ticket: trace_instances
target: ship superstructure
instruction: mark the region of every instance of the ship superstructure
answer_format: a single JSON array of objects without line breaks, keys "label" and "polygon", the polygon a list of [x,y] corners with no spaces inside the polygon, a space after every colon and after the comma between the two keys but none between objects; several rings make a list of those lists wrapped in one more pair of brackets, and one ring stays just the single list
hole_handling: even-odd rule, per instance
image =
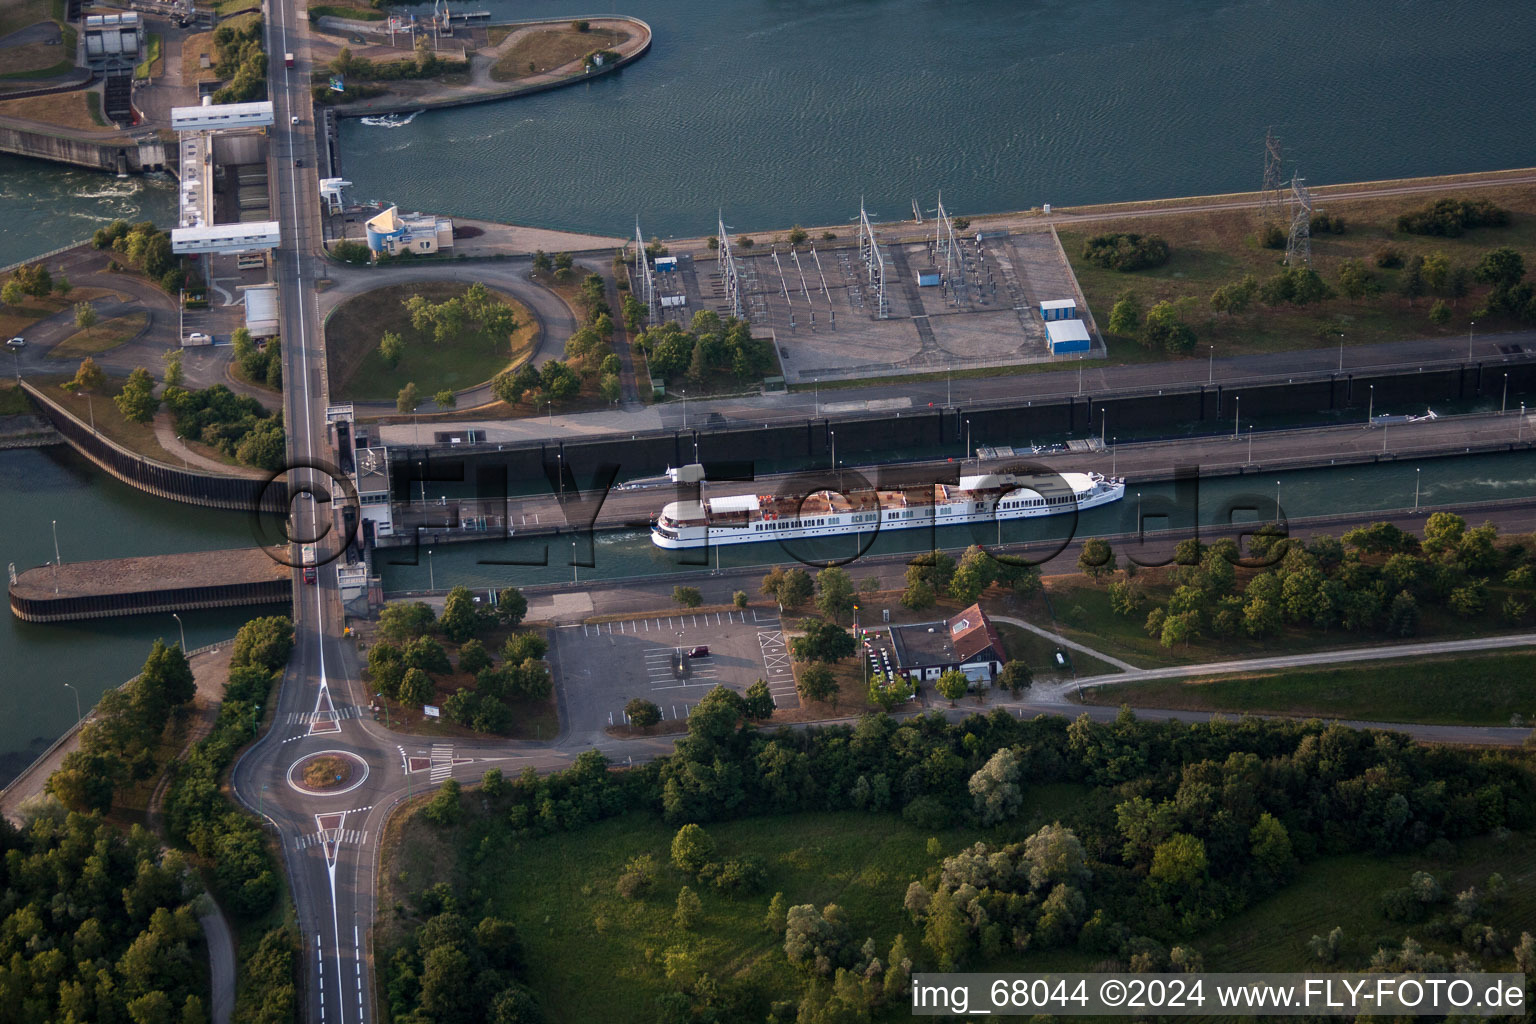
[{"label": "ship superstructure", "polygon": [[1010,473],[987,473],[961,476],[956,484],[938,484],[896,489],[873,488],[851,489],[846,494],[823,489],[805,495],[731,494],[667,503],[652,527],[652,540],[658,547],[672,549],[831,536],[882,530],[961,525],[1071,513],[1118,500],[1125,494],[1124,478],[1107,478],[1097,473],[1068,473],[1024,480]]}]

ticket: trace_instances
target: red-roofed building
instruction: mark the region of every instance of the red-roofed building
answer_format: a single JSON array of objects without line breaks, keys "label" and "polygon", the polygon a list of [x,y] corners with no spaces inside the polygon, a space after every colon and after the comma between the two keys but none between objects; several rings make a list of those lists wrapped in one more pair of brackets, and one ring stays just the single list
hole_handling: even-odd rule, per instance
[{"label": "red-roofed building", "polygon": [[974,682],[986,683],[997,676],[1007,659],[1001,638],[979,605],[974,604],[947,620],[936,623],[893,627],[889,632],[897,670],[921,682],[935,680],[946,671],[960,670]]}]

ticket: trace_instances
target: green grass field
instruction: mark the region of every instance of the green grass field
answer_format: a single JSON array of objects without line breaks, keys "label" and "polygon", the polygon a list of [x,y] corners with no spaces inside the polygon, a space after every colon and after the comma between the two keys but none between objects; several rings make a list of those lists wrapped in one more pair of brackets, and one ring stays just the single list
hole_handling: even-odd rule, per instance
[{"label": "green grass field", "polygon": [[[571,833],[508,842],[506,847],[454,850],[454,839],[415,814],[393,820],[384,841],[384,905],[403,908],[412,893],[442,880],[454,880],[474,906],[515,921],[527,950],[527,980],[551,1020],[652,1021],[657,996],[669,990],[664,964],[669,951],[686,950],[714,977],[747,981],[778,998],[796,998],[805,980],[783,957],[782,940],[762,928],[771,894],[782,891],[788,905],[837,903],[846,910],[856,942],[871,936],[882,957],[900,932],[923,967],[930,959],[901,903],[908,883],[930,873],[941,859],[979,839],[1009,843],[1045,824],[1107,814],[1109,790],[1053,784],[1026,790],[1026,811],[1018,820],[989,834],[966,828],[938,833],[939,857],[926,852],[930,834],[889,815],[840,812],[761,817],[707,825],[722,858],[757,853],[768,865],[769,881],[763,893],[730,900],[692,882],[669,865],[672,828],[650,814],[634,813]],[[1536,918],[1536,842],[1519,833],[1502,841],[1489,837],[1466,840],[1440,861],[1423,852],[1385,857],[1352,855],[1311,860],[1281,892],[1188,939],[1212,971],[1274,971],[1319,969],[1305,949],[1309,938],[1340,926],[1346,935],[1339,969],[1358,969],[1380,944],[1397,943],[1411,930],[1422,939],[1423,928],[1387,921],[1379,910],[1382,891],[1404,885],[1415,870],[1430,870],[1451,895],[1500,872],[1508,885],[1508,898],[1493,911],[1492,924],[1518,932]],[[971,970],[1092,970],[1098,957],[1071,947],[969,964]],[[662,867],[652,893],[634,903],[618,897],[613,884],[630,857],[650,853]],[[703,900],[703,924],[690,933],[672,924],[676,893],[690,883]],[[378,945],[384,953],[418,922],[401,912],[380,917]],[[902,1007],[875,1014],[875,1020],[907,1019]]]},{"label": "green grass field", "polygon": [[142,330],[148,321],[148,313],[132,313],[108,319],[91,328],[77,332],[56,345],[47,354],[48,359],[75,360],[112,349],[132,339]]},{"label": "green grass field", "polygon": [[[1252,210],[1192,212],[1092,224],[1058,233],[1089,304],[1106,334],[1112,362],[1138,361],[1147,355],[1133,340],[1109,336],[1107,326],[1111,308],[1119,295],[1132,290],[1142,298],[1144,308],[1159,300],[1193,299],[1184,317],[1199,336],[1195,354],[1203,357],[1214,344],[1217,355],[1338,345],[1341,333],[1346,345],[1464,334],[1483,289],[1478,285],[1470,297],[1452,301],[1453,319],[1442,328],[1427,319],[1434,294],[1410,302],[1399,294],[1402,270],[1376,268],[1370,257],[1383,246],[1391,246],[1406,256],[1443,252],[1453,264],[1474,265],[1489,248],[1507,245],[1523,252],[1528,265],[1536,258],[1536,201],[1527,190],[1495,188],[1468,192],[1511,210],[1514,219],[1508,227],[1471,229],[1458,239],[1398,234],[1394,223],[1398,213],[1425,205],[1437,196],[1399,196],[1373,200],[1318,201],[1317,210],[1342,216],[1348,225],[1344,234],[1318,234],[1312,238],[1312,265],[1331,286],[1344,259],[1365,259],[1382,292],[1356,301],[1340,296],[1314,305],[1269,307],[1259,303],[1239,316],[1218,315],[1209,307],[1209,295],[1218,287],[1252,272],[1261,282],[1278,271],[1284,251],[1261,248],[1257,243],[1258,213]],[[1158,235],[1168,240],[1172,255],[1165,266],[1127,273],[1096,267],[1082,258],[1083,243],[1093,235],[1116,231]],[[1479,331],[1515,328],[1512,319],[1479,317]]]},{"label": "green grass field", "polygon": [[1441,880],[1443,889],[1451,895],[1476,885],[1480,890],[1491,873],[1501,873],[1509,887],[1509,898],[1492,912],[1491,923],[1498,928],[1511,929],[1515,938],[1536,919],[1536,843],[1530,834],[1514,834],[1502,842],[1488,836],[1462,842],[1448,861],[1438,861],[1422,852],[1384,857],[1353,855],[1328,858],[1305,865],[1291,885],[1259,904],[1226,920],[1193,940],[1204,955],[1206,968],[1213,971],[1297,971],[1327,969],[1309,955],[1306,945],[1313,934],[1327,935],[1335,925],[1344,929],[1342,964],[1350,967],[1365,960],[1384,942],[1398,943],[1409,929],[1422,939],[1423,928],[1389,921],[1381,914],[1379,898],[1383,890],[1404,885],[1414,871],[1427,870]]},{"label": "green grass field", "polygon": [[[1054,655],[1058,645],[1053,641],[1032,632],[1007,623],[995,622],[994,626],[1003,640],[1009,660],[1023,660],[1030,668],[1036,680],[1056,678],[1059,674],[1055,664]],[[1069,656],[1078,676],[1113,674],[1119,671],[1113,665],[1077,651],[1068,650]]]},{"label": "green grass field", "polygon": [[[1148,612],[1155,606],[1165,605],[1170,591],[1162,570],[1143,570],[1138,578],[1144,582],[1147,599],[1139,611],[1129,616],[1115,615],[1109,604],[1107,583],[1095,583],[1082,576],[1057,577],[1048,581],[1050,610],[1038,596],[1025,608],[1024,617],[1085,645],[1141,667],[1157,667],[1386,644],[1392,639],[1377,631],[1351,632],[1336,628],[1328,631],[1289,625],[1274,636],[1260,640],[1242,636],[1220,638],[1203,637],[1190,644],[1166,649],[1143,629]],[[1511,589],[1495,582],[1489,585],[1488,613],[1468,619],[1459,618],[1442,607],[1422,605],[1420,625],[1414,641],[1453,639],[1516,632],[1519,627],[1506,623],[1497,611]],[[1239,585],[1245,585],[1248,572],[1239,572]]]},{"label": "green grass field", "polygon": [[1525,651],[1516,653],[1397,660],[1355,667],[1182,680],[1164,680],[1108,685],[1083,691],[1084,702],[1092,704],[1239,712],[1267,712],[1352,720],[1472,725],[1508,726],[1514,713],[1536,722],[1536,652]]},{"label": "green grass field", "polygon": [[[531,311],[507,295],[498,296],[515,310],[519,326],[508,342],[492,344],[477,336],[441,346],[414,330],[402,301],[419,293],[434,303],[464,294],[467,285],[451,282],[416,282],[383,287],[348,300],[327,318],[325,332],[332,368],[332,387],[339,398],[346,400],[393,400],[406,382],[414,382],[424,402],[440,389],[460,390],[485,382],[527,356],[538,340],[539,326]],[[386,330],[399,334],[405,343],[404,354],[395,369],[389,368],[378,353],[378,344]]]},{"label": "green grass field", "polygon": [[[494,855],[460,856],[456,868],[473,873],[460,880],[517,925],[527,947],[530,983],[544,1005],[549,1020],[651,1021],[656,996],[670,989],[663,964],[667,950],[680,946],[695,951],[702,965],[717,976],[750,979],[771,992],[796,993],[804,981],[783,956],[781,940],[762,928],[762,920],[774,891],[782,891],[789,905],[838,903],[848,912],[853,933],[873,938],[883,959],[899,931],[906,931],[909,946],[921,940],[901,905],[907,886],[937,864],[925,851],[929,835],[894,816],[841,812],[758,818],[708,825],[722,859],[755,853],[766,861],[769,878],[764,892],[729,900],[670,867],[670,841],[677,830],[649,814],[631,814],[569,834],[521,840]],[[395,826],[406,842],[386,848],[386,904],[453,874],[453,857],[439,833],[414,816]],[[1024,816],[1006,828],[1009,840],[1067,815],[1084,803],[1084,788],[1060,784],[1032,789]],[[663,866],[655,890],[633,903],[616,895],[614,882],[628,859],[647,852]],[[678,889],[686,883],[701,894],[704,923],[692,933],[676,929],[671,920]],[[946,857],[984,835],[970,830],[951,830],[939,836]],[[386,938],[410,923],[384,924]]]}]

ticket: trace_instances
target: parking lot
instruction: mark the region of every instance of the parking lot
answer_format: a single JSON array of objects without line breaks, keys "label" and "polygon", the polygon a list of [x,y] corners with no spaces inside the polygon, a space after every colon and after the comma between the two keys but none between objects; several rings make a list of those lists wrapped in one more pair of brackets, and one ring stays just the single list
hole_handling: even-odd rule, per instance
[{"label": "parking lot", "polygon": [[[800,706],[780,620],[774,610],[747,609],[723,612],[685,613],[588,624],[555,631],[553,661],[574,731],[589,731],[625,723],[624,705],[637,696],[657,703],[665,720],[686,720],[690,709],[712,688],[722,684],[741,694],[759,678],[767,681],[777,706],[791,709]],[[706,646],[709,653],[689,658],[690,650]]]}]

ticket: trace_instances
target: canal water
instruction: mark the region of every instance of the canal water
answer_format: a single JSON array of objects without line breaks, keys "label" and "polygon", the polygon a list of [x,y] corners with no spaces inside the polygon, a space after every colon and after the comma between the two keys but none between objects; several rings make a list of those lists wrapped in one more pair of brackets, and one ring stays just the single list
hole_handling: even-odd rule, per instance
[{"label": "canal water", "polygon": [[149,220],[165,227],[175,223],[175,185],[169,175],[139,176],[119,179],[107,174],[0,154],[0,251],[1,267],[89,238],[96,229],[117,218],[133,222]]},{"label": "canal water", "polygon": [[[931,209],[940,189],[950,212],[969,213],[1258,189],[1262,180],[1264,128],[1273,125],[1285,148],[1285,170],[1322,184],[1529,165],[1528,116],[1536,80],[1528,42],[1536,36],[1536,5],[1523,0],[1295,0],[1020,2],[1016,0],[730,0],[612,0],[597,7],[643,18],[656,30],[651,54],[613,76],[523,99],[424,114],[398,130],[342,123],[342,170],[356,197],[479,218],[613,235],[630,234],[637,214],[647,236],[714,234],[717,207],[733,231],[848,222],[863,195],[878,219],[908,220],[913,198]],[[571,9],[555,0],[483,0],[474,5],[502,19],[558,17]]]},{"label": "canal water", "polygon": [[[1193,508],[1200,524],[1273,520],[1277,498],[1284,518],[1414,507],[1416,486],[1422,506],[1536,496],[1536,453],[1520,452],[1201,480],[1197,492],[1177,492],[1171,483],[1139,487],[1142,516],[1167,515],[1167,521],[1148,520],[1146,530],[1188,526]],[[654,546],[644,530],[600,531],[589,542],[569,537],[534,537],[438,546],[428,550],[394,549],[382,551],[379,558],[386,593],[464,585],[478,588],[632,578],[696,571],[714,566],[716,551],[665,551]],[[783,545],[768,543],[724,546],[718,549],[720,567],[739,568],[794,560],[845,560],[857,555],[924,551],[932,545],[956,549],[972,543],[1043,541],[1133,532],[1138,515],[1138,492],[1134,489],[1120,502],[1072,515],[930,530],[883,531],[877,538],[849,536]],[[657,498],[658,508],[669,499],[662,491]],[[845,567],[858,576],[857,563]]]},{"label": "canal water", "polygon": [[[22,570],[53,559],[53,524],[56,520],[60,555],[67,561],[226,548],[252,543],[247,519],[243,514],[199,509],[147,496],[105,475],[70,449],[61,447],[0,451],[0,563]],[[0,623],[0,786],[66,729],[76,716],[74,694],[62,684],[75,686],[83,708],[88,709],[107,688],[118,685],[138,672],[155,638],[179,642],[177,623],[169,614],[118,618],[63,624],[29,624],[18,620],[6,610]],[[262,610],[240,609],[181,613],[189,649],[231,637],[240,624]]]}]

